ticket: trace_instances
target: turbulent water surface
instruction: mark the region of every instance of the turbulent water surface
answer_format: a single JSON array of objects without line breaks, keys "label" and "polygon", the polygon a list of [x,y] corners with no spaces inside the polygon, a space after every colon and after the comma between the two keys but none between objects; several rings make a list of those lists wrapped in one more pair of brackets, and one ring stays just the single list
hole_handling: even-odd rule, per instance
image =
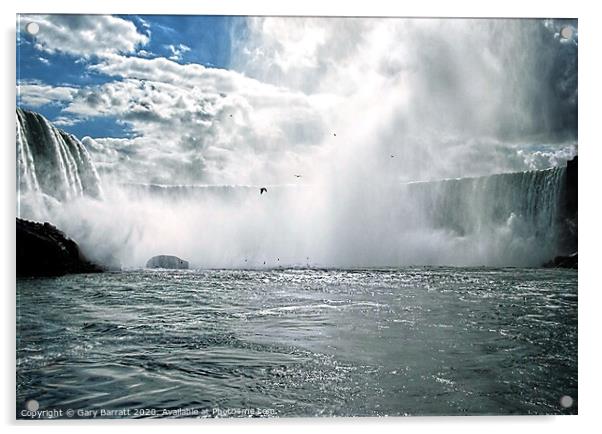
[{"label": "turbulent water surface", "polygon": [[[28,400],[36,399],[40,410],[73,410],[76,417],[92,417],[92,411],[103,417],[265,416],[527,414],[577,413],[577,273],[573,270],[457,268],[406,268],[400,269],[336,270],[304,269],[174,271],[138,271],[17,280],[17,411],[20,418]],[[572,396],[574,405],[566,409],[559,404],[562,396]]]}]

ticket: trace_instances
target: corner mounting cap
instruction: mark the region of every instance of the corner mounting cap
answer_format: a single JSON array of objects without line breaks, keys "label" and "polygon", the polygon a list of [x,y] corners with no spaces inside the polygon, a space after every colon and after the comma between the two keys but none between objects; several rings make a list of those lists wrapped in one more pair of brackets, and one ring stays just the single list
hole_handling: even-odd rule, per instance
[{"label": "corner mounting cap", "polygon": [[31,35],[35,35],[39,33],[40,28],[39,24],[34,22],[31,22],[27,24],[25,28],[28,34],[29,33]]}]

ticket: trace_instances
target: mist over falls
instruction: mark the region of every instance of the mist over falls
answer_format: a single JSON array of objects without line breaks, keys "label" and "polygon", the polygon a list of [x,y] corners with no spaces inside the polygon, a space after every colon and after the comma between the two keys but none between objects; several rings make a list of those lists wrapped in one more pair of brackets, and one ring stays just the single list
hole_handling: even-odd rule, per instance
[{"label": "mist over falls", "polygon": [[[577,155],[577,23],[573,20],[454,20],[257,17],[236,20],[229,70],[174,62],[167,59],[116,55],[100,58],[88,68],[109,80],[101,85],[63,90],[71,95],[62,112],[90,118],[112,116],[132,134],[127,137],[75,137],[57,129],[39,114],[17,110],[18,215],[51,222],[79,242],[88,257],[104,264],[141,268],[152,255],[174,255],[189,261],[191,267],[360,266],[439,265],[537,266],[557,254],[572,252],[576,235],[566,216],[566,162]],[[570,39],[561,39],[558,32],[565,24],[575,31]]]},{"label": "mist over falls", "polygon": [[17,114],[18,177],[19,193],[18,213],[21,218],[52,222],[80,243],[87,256],[106,265],[140,267],[154,254],[175,254],[189,260],[194,267],[232,267],[321,266],[344,267],[412,265],[468,265],[521,266],[538,265],[559,252],[563,225],[563,208],[566,167],[481,177],[392,185],[370,184],[350,189],[340,185],[269,185],[267,193],[260,195],[258,186],[173,186],[116,184],[105,182],[102,189],[95,168],[85,149],[77,139],[55,128],[40,115],[19,110]]}]

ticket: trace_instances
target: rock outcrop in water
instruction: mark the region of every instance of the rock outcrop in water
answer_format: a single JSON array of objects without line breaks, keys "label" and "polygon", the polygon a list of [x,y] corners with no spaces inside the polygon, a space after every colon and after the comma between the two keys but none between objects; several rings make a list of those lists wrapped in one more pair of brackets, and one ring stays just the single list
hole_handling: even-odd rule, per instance
[{"label": "rock outcrop in water", "polygon": [[154,268],[177,269],[188,269],[189,265],[188,261],[183,260],[175,256],[167,255],[159,255],[151,258],[147,261],[146,268]]},{"label": "rock outcrop in water", "polygon": [[566,171],[564,199],[564,206],[565,232],[565,236],[563,242],[565,251],[574,252],[578,250],[577,240],[578,236],[578,160],[576,155],[572,160],[568,161]]},{"label": "rock outcrop in water", "polygon": [[546,268],[565,268],[578,269],[578,256],[577,252],[567,256],[558,256],[543,265]]},{"label": "rock outcrop in water", "polygon": [[568,215],[575,218],[577,217],[578,203],[578,158],[576,155],[573,159],[567,162],[566,177],[566,193],[565,204]]},{"label": "rock outcrop in water", "polygon": [[73,273],[83,273],[102,272],[102,268],[88,261],[81,252],[76,242],[72,240],[50,223],[40,223],[16,218],[16,270],[17,276],[55,276]]}]

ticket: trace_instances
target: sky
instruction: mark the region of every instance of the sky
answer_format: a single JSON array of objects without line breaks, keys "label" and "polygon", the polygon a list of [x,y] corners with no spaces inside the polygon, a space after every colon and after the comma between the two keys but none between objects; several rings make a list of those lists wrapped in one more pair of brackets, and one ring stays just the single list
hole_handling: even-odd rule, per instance
[{"label": "sky", "polygon": [[[20,15],[17,31],[17,104],[41,113],[60,128],[76,135],[90,152],[102,176],[124,182],[170,184],[286,184],[301,172],[310,183],[331,176],[384,177],[402,181],[434,179],[543,168],[559,164],[576,153],[577,131],[577,21],[564,20],[431,20],[190,16]],[[40,31],[34,37],[23,30],[28,22],[39,23]],[[572,30],[570,38],[559,37],[563,26]]]},{"label": "sky", "polygon": [[[130,44],[138,44],[138,50],[131,50],[137,45],[128,45],[124,40],[122,49],[117,43],[109,52],[120,53],[134,53],[143,58],[165,58],[181,64],[196,63],[210,67],[225,68],[229,63],[231,17],[207,16],[117,16],[113,18],[105,17],[88,17],[88,21],[113,21],[105,26],[109,32],[112,25],[126,24],[131,38]],[[113,80],[110,77],[89,69],[91,59],[100,57],[107,46],[76,47],[79,42],[75,33],[70,27],[77,27],[77,21],[84,21],[83,17],[73,16],[61,17],[45,17],[57,26],[64,26],[63,35],[56,34],[54,40],[40,35],[39,41],[24,31],[19,31],[18,52],[19,82],[38,82],[55,87],[73,87],[78,88],[103,84]],[[132,135],[123,125],[116,125],[115,117],[98,117],[86,119],[86,122],[69,124],[77,117],[70,115],[61,115],[62,101],[55,96],[49,104],[28,104],[53,120],[60,118],[64,121],[60,127],[80,137],[92,135],[109,135],[117,137],[127,137]],[[71,32],[73,36],[68,47],[63,45],[63,37]],[[25,17],[21,23],[26,23],[37,20]],[[110,45],[111,41],[106,39],[105,44]]]}]

